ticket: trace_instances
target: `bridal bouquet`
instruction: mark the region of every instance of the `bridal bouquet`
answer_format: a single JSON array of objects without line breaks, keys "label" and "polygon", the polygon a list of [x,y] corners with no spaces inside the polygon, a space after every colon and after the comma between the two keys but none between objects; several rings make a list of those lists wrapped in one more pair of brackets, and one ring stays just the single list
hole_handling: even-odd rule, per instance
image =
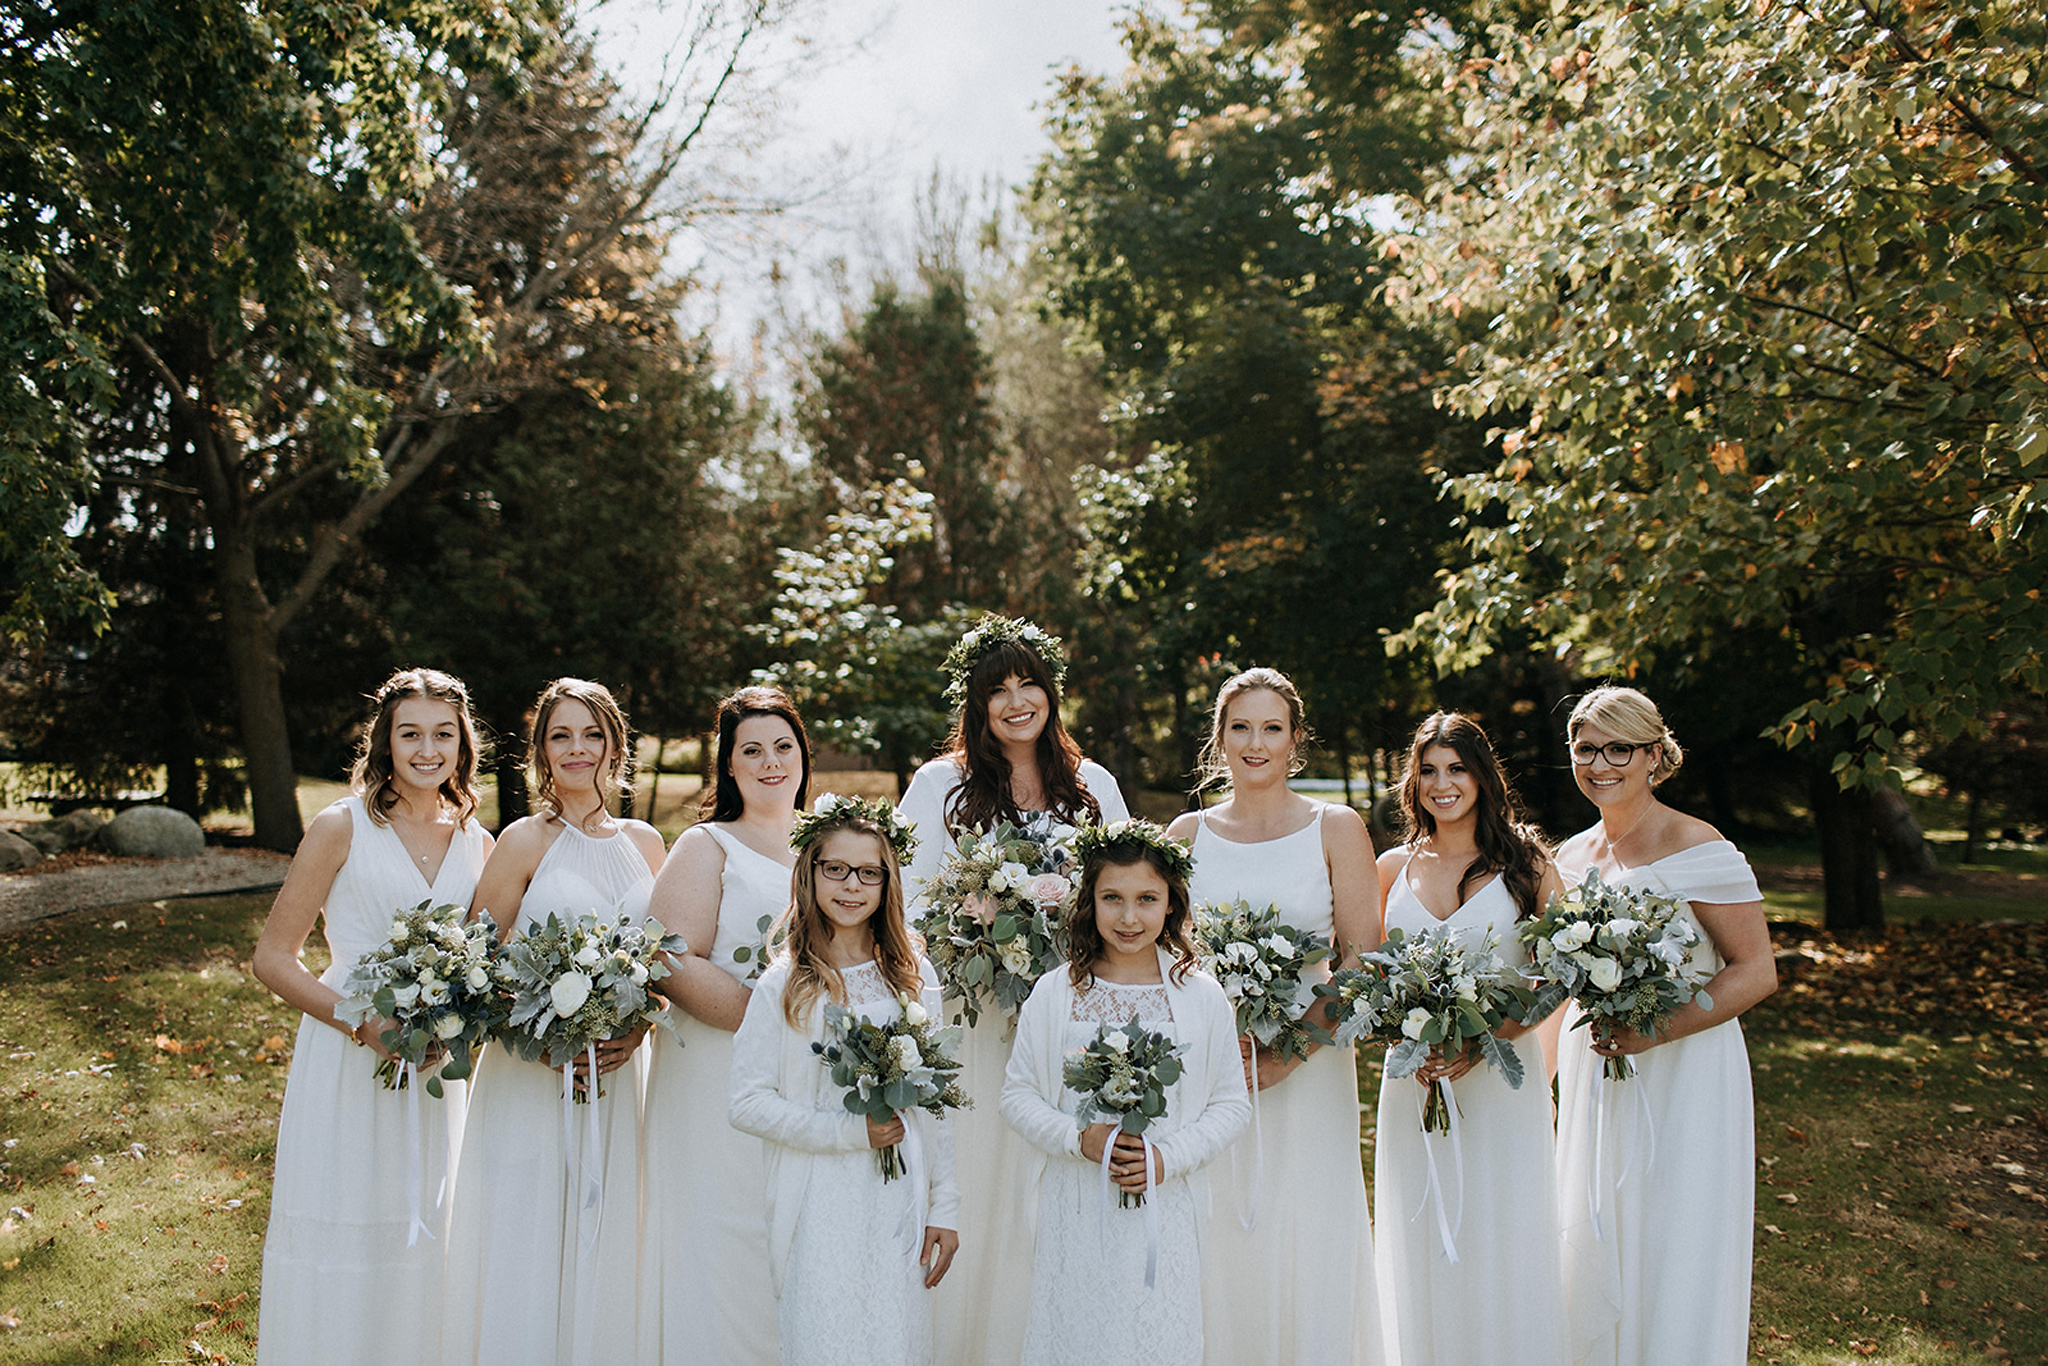
[{"label": "bridal bouquet", "polygon": [[[670,972],[661,955],[687,952],[683,938],[666,932],[657,919],[613,925],[589,913],[567,923],[551,912],[545,922],[531,927],[500,950],[495,976],[501,991],[509,998],[497,1027],[497,1037],[519,1057],[559,1066],[598,1043],[626,1034],[641,1024],[659,1024],[674,1031],[663,1004],[648,988]],[[575,1098],[580,1104],[587,1098],[580,1089]]]},{"label": "bridal bouquet", "polygon": [[461,1080],[471,1075],[474,1047],[481,1042],[498,1010],[491,970],[496,948],[496,928],[487,912],[465,924],[465,909],[428,900],[394,914],[385,943],[365,954],[348,971],[332,1014],[337,1021],[356,1027],[379,1015],[395,1025],[380,1036],[389,1055],[378,1064],[375,1074],[387,1089],[407,1085],[401,1063],[424,1069],[431,1052],[445,1051],[447,1062],[424,1081],[426,1091],[437,1098],[443,1097],[442,1080]]},{"label": "bridal bouquet", "polygon": [[[1680,899],[1645,889],[1611,886],[1590,870],[1581,885],[1555,898],[1541,917],[1524,923],[1519,935],[1530,944],[1533,974],[1540,980],[1536,1010],[1545,1014],[1568,998],[1577,1002],[1583,1015],[1574,1027],[1589,1024],[1605,1033],[1618,1026],[1652,1037],[1675,1010],[1694,999],[1709,1010],[1713,1002],[1703,986],[1710,975],[1692,963],[1690,950],[1701,941]],[[1605,1059],[1603,1076],[1618,1080],[1635,1076],[1633,1061],[1622,1056]]]},{"label": "bridal bouquet", "polygon": [[[1330,998],[1334,1036],[1340,1044],[1370,1036],[1391,1041],[1385,1064],[1386,1078],[1410,1077],[1436,1048],[1445,1059],[1470,1051],[1501,1071],[1511,1087],[1519,1088],[1524,1076],[1519,1054],[1493,1034],[1507,1021],[1527,1019],[1537,994],[1514,978],[1496,952],[1497,940],[1491,931],[1479,946],[1464,946],[1450,929],[1437,926],[1412,937],[1396,927],[1377,951],[1364,955],[1362,968],[1340,971],[1316,994]],[[1432,1083],[1422,1119],[1424,1132],[1449,1132],[1450,1110],[1446,1082]]]},{"label": "bridal bouquet", "polygon": [[[1103,1025],[1088,1046],[1068,1054],[1063,1069],[1064,1084],[1081,1096],[1075,1117],[1083,1130],[1102,1120],[1115,1123],[1121,1132],[1137,1136],[1166,1112],[1166,1089],[1179,1080],[1183,1067],[1178,1055],[1185,1049],[1160,1032],[1145,1031],[1135,1015],[1126,1025]],[[1143,1192],[1120,1191],[1120,1207],[1131,1208],[1144,1205]]]},{"label": "bridal bouquet", "polygon": [[[921,1108],[938,1117],[947,1109],[972,1106],[958,1082],[960,1027],[933,1028],[929,1012],[914,997],[899,993],[900,1018],[879,1024],[829,1001],[823,1011],[825,1041],[811,1044],[837,1085],[848,1088],[842,1098],[846,1110],[883,1124],[900,1112]],[[894,1144],[877,1151],[884,1181],[896,1179],[906,1170]]]},{"label": "bridal bouquet", "polygon": [[917,924],[947,995],[958,998],[971,1025],[991,1002],[1013,1016],[1041,974],[1064,962],[1062,919],[1077,897],[1080,870],[1069,849],[1076,829],[1047,817],[1019,826],[1003,821],[988,833],[963,832],[923,891],[928,909]]},{"label": "bridal bouquet", "polygon": [[1237,1031],[1284,1057],[1304,1058],[1317,1031],[1302,1018],[1316,996],[1307,978],[1308,968],[1331,957],[1329,941],[1280,923],[1278,909],[1271,905],[1255,911],[1243,900],[1197,907],[1196,938],[1207,971],[1216,978],[1235,1008]]}]

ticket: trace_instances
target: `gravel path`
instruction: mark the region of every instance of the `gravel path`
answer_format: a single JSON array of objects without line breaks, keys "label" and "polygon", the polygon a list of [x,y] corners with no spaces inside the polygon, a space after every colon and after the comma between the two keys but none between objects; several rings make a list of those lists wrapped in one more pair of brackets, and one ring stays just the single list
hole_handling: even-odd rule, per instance
[{"label": "gravel path", "polygon": [[273,889],[280,885],[291,860],[285,855],[257,849],[209,848],[197,857],[181,859],[127,858],[63,868],[0,875],[0,937],[38,920],[78,910],[150,901],[175,896]]}]

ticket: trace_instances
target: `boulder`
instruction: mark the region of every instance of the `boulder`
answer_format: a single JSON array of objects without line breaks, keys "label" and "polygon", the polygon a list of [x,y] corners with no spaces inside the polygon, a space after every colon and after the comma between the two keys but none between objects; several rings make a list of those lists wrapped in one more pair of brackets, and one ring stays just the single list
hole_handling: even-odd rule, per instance
[{"label": "boulder", "polygon": [[0,830],[0,872],[10,872],[31,866],[43,858],[42,853],[31,843],[10,832]]},{"label": "boulder", "polygon": [[205,850],[204,834],[197,822],[182,812],[161,806],[137,806],[120,812],[99,831],[99,841],[104,848],[118,855],[137,855],[159,857],[196,857]]},{"label": "boulder", "polygon": [[107,822],[97,811],[90,808],[83,808],[58,818],[20,828],[17,833],[46,856],[53,856],[87,844]]}]

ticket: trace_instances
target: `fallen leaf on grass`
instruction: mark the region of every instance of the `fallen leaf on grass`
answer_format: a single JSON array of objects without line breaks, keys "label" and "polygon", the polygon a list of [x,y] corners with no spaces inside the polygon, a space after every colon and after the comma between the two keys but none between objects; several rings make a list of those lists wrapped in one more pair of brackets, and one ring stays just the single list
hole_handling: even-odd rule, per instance
[{"label": "fallen leaf on grass", "polygon": [[1799,1195],[1787,1192],[1778,1194],[1775,1198],[1779,1201],[1791,1205],[1796,1205],[1799,1201]]},{"label": "fallen leaf on grass", "polygon": [[207,1271],[217,1275],[225,1273],[228,1268],[228,1260],[224,1254],[216,1254],[208,1264]]},{"label": "fallen leaf on grass", "polygon": [[1783,1236],[1783,1230],[1774,1224],[1766,1224],[1764,1227],[1766,1231],[1775,1235]]},{"label": "fallen leaf on grass", "polygon": [[1957,1103],[1951,1103],[1949,1106],[1949,1112],[1956,1114],[1965,1114],[1974,1113],[1975,1107],[1970,1105]]},{"label": "fallen leaf on grass", "polygon": [[77,1176],[80,1171],[79,1162],[72,1160],[58,1169],[58,1176]]},{"label": "fallen leaf on grass", "polygon": [[1920,1304],[1924,1307],[1931,1305],[1931,1296],[1923,1289],[1919,1291],[1919,1298]]},{"label": "fallen leaf on grass", "polygon": [[0,1313],[0,1329],[11,1330],[19,1328],[21,1321],[16,1310],[8,1310]]},{"label": "fallen leaf on grass", "polygon": [[1852,1147],[1861,1150],[1869,1149],[1873,1145],[1867,1141],[1853,1138],[1850,1142]]},{"label": "fallen leaf on grass", "polygon": [[1784,1125],[1785,1132],[1789,1140],[1797,1146],[1806,1146],[1809,1142],[1808,1135],[1803,1131],[1791,1125]]}]

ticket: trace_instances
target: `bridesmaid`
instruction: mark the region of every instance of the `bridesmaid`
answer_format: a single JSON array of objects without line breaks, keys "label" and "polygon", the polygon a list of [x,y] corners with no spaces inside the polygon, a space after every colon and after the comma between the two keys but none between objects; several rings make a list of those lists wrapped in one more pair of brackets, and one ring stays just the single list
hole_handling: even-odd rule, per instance
[{"label": "bridesmaid", "polygon": [[[256,978],[303,1014],[281,1113],[270,1219],[263,1260],[258,1362],[297,1366],[411,1359],[440,1332],[450,1150],[459,1142],[467,1084],[446,1082],[442,1100],[384,1088],[374,1076],[388,1022],[374,1017],[352,1031],[332,1017],[340,983],[360,956],[383,943],[394,912],[430,900],[466,907],[493,841],[474,819],[478,746],[463,683],[434,669],[409,669],[391,675],[375,694],[375,710],[350,776],[353,794],[330,806],[310,823],[252,957]],[[317,917],[322,917],[332,965],[316,979],[298,958]],[[429,1226],[429,1237],[409,1236],[415,1214]],[[418,1128],[408,1128],[409,1104],[417,1104]]]},{"label": "bridesmaid", "polygon": [[[1049,816],[1066,823],[1107,823],[1128,818],[1128,809],[1111,773],[1082,756],[1059,718],[1064,662],[1058,641],[1033,623],[988,614],[947,655],[948,696],[960,709],[944,754],[918,770],[900,807],[920,837],[906,883],[913,894],[937,872],[957,833]],[[1019,1360],[1029,1302],[1033,1243],[1027,1231],[988,1237],[1038,1201],[1024,1183],[1033,1154],[1004,1121],[993,1101],[1003,1086],[1011,1045],[1011,1022],[998,1010],[989,1010],[964,1036],[962,1085],[982,1102],[953,1119],[959,1160],[962,1227],[971,1231],[938,1299],[938,1361],[1012,1366]]]},{"label": "bridesmaid", "polygon": [[[1738,1015],[1776,989],[1776,971],[1758,886],[1744,856],[1711,826],[1658,802],[1655,790],[1677,770],[1683,754],[1650,699],[1633,688],[1600,687],[1587,694],[1572,712],[1567,728],[1575,779],[1601,820],[1560,847],[1558,865],[1566,883],[1576,884],[1592,868],[1607,882],[1648,888],[1682,898],[1702,938],[1693,959],[1709,969],[1712,1010],[1683,1006],[1655,1039],[1622,1030],[1604,1041],[1571,1027],[1577,1012],[1568,1005],[1559,1052],[1558,1164],[1566,1289],[1573,1359],[1587,1366],[1736,1366],[1747,1358],[1754,1191],[1754,1129],[1750,1069]],[[1603,1059],[1632,1055],[1637,1075],[1629,1081],[1600,1085]],[[1604,1108],[1606,1143],[1595,1134]]]},{"label": "bridesmaid", "polygon": [[[645,1071],[641,1029],[597,1048],[598,1071],[613,1076],[587,1102],[596,1108],[599,1151],[585,1151],[591,1112],[576,1107],[566,1133],[560,1071],[492,1046],[479,1063],[460,1158],[458,1201],[450,1235],[443,1357],[458,1366],[625,1362],[635,1359],[641,1105]],[[479,879],[474,905],[493,914],[504,940],[549,916],[641,919],[665,851],[659,833],[643,822],[612,818],[608,805],[623,768],[629,731],[611,692],[595,682],[563,677],[546,686],[536,703],[529,735],[537,811],[508,826]],[[592,1179],[601,1184],[602,1198],[586,1198]]]},{"label": "bridesmaid", "polygon": [[[1403,1366],[1447,1366],[1511,1360],[1531,1366],[1562,1366],[1568,1360],[1560,1265],[1551,1233],[1557,1226],[1552,1113],[1543,1052],[1529,1026],[1509,1022],[1497,1031],[1522,1060],[1524,1081],[1518,1090],[1470,1053],[1448,1062],[1434,1056],[1412,1080],[1384,1079],[1379,1097],[1374,1188],[1379,1201],[1377,1268],[1382,1306]],[[1530,953],[1517,937],[1518,921],[1538,915],[1562,887],[1539,834],[1519,821],[1505,777],[1483,728],[1462,714],[1438,712],[1424,720],[1415,735],[1397,796],[1406,842],[1378,859],[1387,928],[1415,936],[1444,925],[1470,948],[1493,935],[1500,958],[1514,968],[1526,968]],[[1423,1087],[1440,1077],[1453,1083],[1460,1122],[1459,1158],[1441,1143],[1435,1154],[1449,1207],[1462,1213],[1450,1262],[1433,1212],[1425,1203],[1430,1164],[1420,1123]]]},{"label": "bridesmaid", "polygon": [[[1221,1366],[1257,1361],[1275,1366],[1372,1366],[1382,1360],[1382,1329],[1375,1285],[1371,1226],[1359,1147],[1359,1099],[1354,1048],[1314,1048],[1306,1061],[1283,1059],[1260,1049],[1247,1054],[1248,1081],[1259,1089],[1258,1138],[1248,1134],[1232,1147],[1227,1168],[1235,1199],[1213,1221],[1204,1269],[1205,1361]],[[1220,688],[1204,760],[1204,785],[1228,779],[1228,797],[1208,811],[1184,813],[1169,830],[1192,845],[1196,904],[1243,899],[1255,907],[1276,904],[1284,924],[1334,938],[1334,959],[1348,965],[1381,941],[1381,908],[1370,837],[1358,814],[1344,805],[1316,803],[1288,789],[1307,735],[1300,695],[1283,673],[1257,667],[1230,678]]]},{"label": "bridesmaid", "polygon": [[719,702],[715,787],[705,795],[698,822],[681,835],[655,883],[649,912],[691,945],[663,986],[676,1007],[679,1040],[655,1036],[648,1087],[645,1134],[645,1205],[640,1266],[643,1363],[771,1366],[779,1357],[767,1235],[760,1209],[766,1169],[760,1140],[733,1128],[726,1117],[734,1040],[761,965],[762,921],[778,919],[789,906],[794,856],[789,847],[796,814],[806,804],[811,758],[804,725],[792,701],[777,688],[748,686]]}]

